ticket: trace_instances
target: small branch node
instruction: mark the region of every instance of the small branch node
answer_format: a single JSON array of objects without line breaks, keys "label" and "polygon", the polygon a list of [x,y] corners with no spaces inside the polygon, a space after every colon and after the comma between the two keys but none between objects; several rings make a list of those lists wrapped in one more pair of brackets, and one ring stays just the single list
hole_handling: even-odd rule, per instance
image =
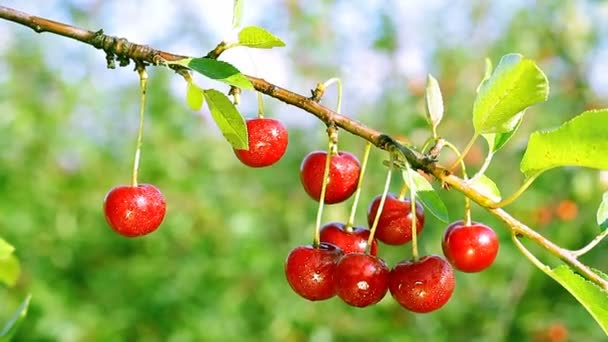
[{"label": "small branch node", "polygon": [[311,96],[309,99],[314,102],[319,103],[325,92],[325,85],[322,83],[318,83],[316,87],[316,88],[311,90]]}]

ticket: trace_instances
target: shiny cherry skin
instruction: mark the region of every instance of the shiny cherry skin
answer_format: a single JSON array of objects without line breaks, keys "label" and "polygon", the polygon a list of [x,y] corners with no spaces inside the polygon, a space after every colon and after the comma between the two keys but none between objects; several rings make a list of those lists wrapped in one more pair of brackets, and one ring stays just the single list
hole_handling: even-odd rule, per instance
[{"label": "shiny cherry skin", "polygon": [[445,305],[452,296],[455,286],[455,278],[452,266],[442,257],[435,255],[423,257],[416,261],[405,260],[397,264],[391,271],[389,277],[389,289],[394,299],[402,306],[410,311],[420,313],[427,313],[438,309]]},{"label": "shiny cherry skin", "polygon": [[233,150],[236,156],[245,165],[256,168],[265,167],[272,165],[279,161],[285,153],[288,143],[288,132],[282,123],[277,120],[269,118],[254,118],[246,120],[248,135],[249,150]]},{"label": "shiny cherry skin", "polygon": [[118,186],[110,190],[106,195],[104,201],[104,212],[106,220],[112,229],[119,234],[128,237],[135,237],[148,234],[156,230],[160,225],[164,218],[166,210],[166,204],[165,199],[159,189],[152,185],[148,184],[141,184],[137,186],[127,186],[129,185]]},{"label": "shiny cherry skin", "polygon": [[497,236],[493,229],[486,225],[478,222],[473,222],[469,225],[465,225],[462,220],[451,223],[445,230],[442,242],[442,247],[444,255],[454,268],[463,272],[479,272],[491,266],[496,258],[499,248],[499,241]]},{"label": "shiny cherry skin", "polygon": [[[388,193],[379,219],[375,237],[379,240],[389,245],[402,245],[412,240],[412,224],[411,201],[407,198],[400,200],[393,193]],[[368,209],[368,222],[370,228],[375,220],[382,195],[378,195],[372,201]],[[420,234],[424,226],[425,219],[424,210],[421,204],[416,201],[416,228],[417,234]]]},{"label": "shiny cherry skin", "polygon": [[334,272],[338,261],[343,254],[341,250],[335,246],[330,244],[322,243],[317,247],[310,245],[299,246],[290,251],[285,263],[285,272],[287,280],[293,291],[302,297],[312,301],[316,301],[328,299],[334,296],[336,292],[334,280]]},{"label": "shiny cherry skin", "polygon": [[[332,222],[321,227],[320,232],[320,241],[333,244],[342,250],[344,254],[355,253],[366,253],[370,231],[363,227],[353,227],[349,230],[346,229],[345,224],[337,222]],[[374,239],[371,247],[370,254],[377,255],[377,241]]]},{"label": "shiny cherry skin", "polygon": [[389,269],[384,260],[376,256],[360,253],[351,253],[343,256],[337,264],[334,275],[337,295],[346,303],[352,306],[359,307],[364,307],[375,304],[382,300],[388,290]]},{"label": "shiny cherry skin", "polygon": [[[356,190],[361,167],[358,159],[350,153],[346,152],[339,152],[331,157],[330,166],[329,179],[326,190],[325,199],[325,204],[333,204],[342,202],[349,198]],[[301,182],[307,194],[316,201],[320,200],[327,151],[315,151],[310,153],[303,159],[300,169],[300,176]]]}]

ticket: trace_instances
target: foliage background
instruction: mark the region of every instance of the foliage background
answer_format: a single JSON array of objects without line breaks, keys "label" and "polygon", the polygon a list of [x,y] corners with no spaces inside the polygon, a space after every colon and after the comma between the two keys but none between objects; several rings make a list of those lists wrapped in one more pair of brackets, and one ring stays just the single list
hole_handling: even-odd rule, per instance
[{"label": "foliage background", "polygon": [[[243,168],[215,130],[207,112],[193,113],[184,105],[185,83],[166,69],[152,68],[141,179],[159,186],[168,200],[167,218],[157,233],[138,239],[125,239],[111,232],[104,221],[101,209],[104,194],[112,187],[129,181],[137,123],[138,81],[131,69],[106,70],[103,55],[84,45],[46,34],[42,35],[3,20],[0,31],[0,235],[16,246],[24,273],[15,288],[0,288],[0,323],[5,321],[29,292],[33,294],[30,312],[16,339],[26,341],[235,341],[239,340],[282,341],[407,341],[422,338],[431,341],[549,340],[565,330],[570,340],[599,340],[603,332],[569,294],[526,261],[513,247],[503,226],[475,207],[474,219],[494,226],[503,241],[495,266],[480,274],[458,274],[454,298],[439,312],[417,316],[404,311],[388,295],[379,305],[362,310],[348,307],[336,299],[313,304],[295,296],[284,279],[283,261],[291,248],[311,241],[316,205],[300,188],[298,173],[300,161],[309,150],[325,148],[323,125],[304,113],[273,100],[266,100],[267,115],[284,119],[290,130],[290,144],[284,160],[270,169]],[[425,76],[429,71],[441,82],[448,117],[439,132],[462,147],[473,131],[469,118],[475,89],[482,76],[485,56],[496,62],[504,53],[519,52],[538,61],[552,83],[550,102],[531,108],[522,128],[488,172],[507,195],[522,181],[517,167],[530,131],[554,126],[588,108],[608,106],[606,73],[608,5],[597,1],[560,2],[498,1],[474,5],[465,1],[427,1],[423,6],[394,1],[323,1],[269,0],[246,3],[244,24],[264,26],[288,42],[286,49],[266,51],[230,50],[225,57],[247,73],[256,74],[304,94],[318,82],[339,75],[345,84],[344,112],[370,125],[420,145],[426,137],[423,100]],[[161,1],[115,1],[73,0],[39,4],[5,1],[4,5],[116,35],[175,52],[194,55],[207,52],[229,32],[231,1],[182,1],[179,6]],[[594,216],[602,192],[608,188],[608,176],[589,169],[562,169],[545,174],[509,211],[565,247],[577,248],[597,234]],[[381,153],[374,153],[366,180],[358,220],[363,225],[366,205],[381,190],[384,174]],[[440,253],[440,239],[445,225],[428,216],[420,247],[424,253]],[[583,258],[585,262],[605,271],[608,259],[604,243]],[[382,246],[380,253],[391,265],[410,256],[410,249]],[[442,192],[454,220],[461,218],[462,202],[460,195]],[[330,206],[324,221],[346,220],[350,204]],[[363,142],[343,134],[340,147],[361,154]],[[485,148],[481,140],[467,160],[474,170],[482,161]],[[246,92],[241,109],[246,115],[255,113],[256,97]],[[329,91],[323,103],[333,107],[335,92]],[[202,86],[224,86],[197,79]],[[392,190],[398,192],[399,180],[395,177]]]}]

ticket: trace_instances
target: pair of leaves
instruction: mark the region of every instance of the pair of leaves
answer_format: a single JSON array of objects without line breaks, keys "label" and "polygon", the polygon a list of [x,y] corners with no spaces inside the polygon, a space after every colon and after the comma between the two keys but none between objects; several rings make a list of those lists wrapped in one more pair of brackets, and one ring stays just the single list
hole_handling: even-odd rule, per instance
[{"label": "pair of leaves", "polygon": [[[537,65],[531,60],[523,58],[520,54],[509,54],[502,57],[496,69],[492,73],[492,62],[486,58],[486,69],[484,77],[477,89],[478,94],[474,103],[473,116],[473,122],[475,130],[475,137],[482,135],[489,145],[489,154],[484,165],[480,171],[480,177],[490,163],[495,152],[504,146],[518,129],[522,121],[525,109],[532,105],[547,99],[549,90],[547,78]],[[443,117],[444,111],[442,95],[436,79],[429,75],[427,79],[426,96],[427,118],[433,129],[433,136],[437,136],[436,129]]]},{"label": "pair of leaves", "polygon": [[[186,58],[171,63],[184,66],[201,74],[211,79],[219,81],[241,89],[254,90],[253,85],[246,76],[239,71],[236,67],[229,63],[212,58],[204,57],[199,58]],[[239,40],[238,45],[256,48],[270,48],[286,45],[281,40],[264,29],[257,27],[245,27],[239,34]]]},{"label": "pair of leaves", "polygon": [[[254,89],[252,84],[246,76],[239,71],[236,67],[229,63],[212,58],[204,57],[199,58],[185,58],[171,63],[177,64],[191,69],[211,79],[220,81],[229,85],[243,89],[252,90]],[[259,27],[250,26],[242,29],[239,34],[239,43],[230,46],[244,46],[263,49],[275,47],[285,46],[285,43],[277,37],[264,29]]]},{"label": "pair of leaves", "polygon": [[228,142],[236,149],[248,150],[248,136],[246,122],[235,106],[226,95],[214,89],[203,89],[191,82],[188,82],[187,95],[186,100],[189,106],[194,110],[199,110],[206,101],[207,104],[214,121]]},{"label": "pair of leaves", "polygon": [[484,163],[474,179],[479,179],[488,167],[495,153],[503,147],[511,138],[522,123],[524,114],[527,108],[535,104],[546,100],[549,93],[548,81],[544,73],[533,61],[518,54],[508,54],[502,57],[496,69],[492,72],[492,62],[486,58],[486,67],[484,77],[477,89],[477,96],[474,103],[473,114],[473,123],[475,130],[475,137],[481,135],[487,142],[489,151]]},{"label": "pair of leaves", "polygon": [[11,340],[16,333],[20,325],[25,317],[26,317],[29,305],[31,299],[31,295],[28,295],[16,311],[11,318],[4,326],[0,332],[0,342],[7,342]]},{"label": "pair of leaves", "polygon": [[3,283],[8,286],[14,286],[19,277],[20,273],[20,265],[18,260],[14,254],[14,247],[1,238],[0,239],[0,283]]},{"label": "pair of leaves", "polygon": [[[212,89],[205,90],[194,84],[190,78],[187,82],[186,102],[192,110],[200,110],[206,101],[213,119],[226,139],[234,149],[248,149],[248,135],[245,120],[230,100],[224,94]],[[187,58],[172,63],[181,65],[197,72],[211,79],[220,81],[235,87],[251,90],[255,88],[247,77],[231,64],[211,58],[204,57],[202,58]],[[239,32],[239,42],[234,46],[244,46],[256,48],[270,48],[286,45],[281,40],[264,29],[257,27],[246,27]],[[235,17],[233,23],[238,27],[240,20],[240,13],[237,17],[236,11],[242,11],[242,1],[235,1]]]}]

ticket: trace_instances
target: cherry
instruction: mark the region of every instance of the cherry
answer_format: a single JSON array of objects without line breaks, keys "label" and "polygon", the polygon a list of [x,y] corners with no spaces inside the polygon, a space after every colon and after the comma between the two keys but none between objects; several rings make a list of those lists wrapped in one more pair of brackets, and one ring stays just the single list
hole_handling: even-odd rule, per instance
[{"label": "cherry", "polygon": [[[349,198],[356,190],[360,172],[360,163],[356,157],[350,153],[346,152],[340,152],[331,156],[329,178],[326,189],[325,200],[325,204],[333,204],[342,202]],[[303,159],[300,169],[300,176],[302,184],[305,190],[310,197],[318,201],[320,200],[327,151],[315,151],[310,153]]]},{"label": "cherry", "polygon": [[479,272],[489,267],[494,261],[497,255],[499,247],[499,242],[496,233],[488,226],[484,224],[472,221],[471,225],[465,225],[462,220],[454,222],[447,227],[443,236],[442,245],[443,252],[449,262],[457,269],[464,272]]},{"label": "cherry", "polygon": [[[401,245],[411,241],[412,237],[411,224],[412,215],[411,214],[411,201],[407,198],[400,200],[393,193],[388,193],[377,226],[375,235],[378,240],[390,245]],[[382,195],[378,195],[372,201],[368,209],[368,222],[370,228],[375,220]],[[418,234],[423,230],[425,220],[424,209],[420,203],[416,201],[416,230]]]},{"label": "cherry", "polygon": [[166,206],[165,199],[159,189],[152,185],[148,184],[141,184],[137,186],[118,186],[110,190],[106,195],[104,201],[104,209],[105,217],[108,223],[113,230],[122,235],[128,237],[134,237],[148,234],[156,230],[163,221],[166,210]]},{"label": "cherry", "polygon": [[389,277],[389,289],[394,299],[402,306],[408,310],[419,313],[426,313],[439,309],[448,302],[453,293],[455,286],[455,278],[453,268],[446,260],[439,256],[435,255],[423,257],[417,261],[405,260],[397,264],[391,271]]},{"label": "cherry", "polygon": [[385,262],[380,258],[372,255],[360,253],[351,253],[343,256],[338,263],[335,270],[334,276],[337,294],[343,301],[352,306],[359,307],[365,307],[379,302],[385,295],[388,290],[388,284],[389,270]]},{"label": "cherry", "polygon": [[343,254],[341,250],[335,246],[330,244],[322,243],[317,247],[311,245],[299,246],[293,249],[289,254],[285,263],[285,272],[287,280],[294,292],[307,299],[313,301],[324,300],[333,297],[336,292],[334,282],[334,270],[339,259]]},{"label": "cherry", "polygon": [[284,154],[288,144],[288,134],[286,129],[280,121],[268,118],[255,118],[246,120],[248,135],[249,150],[233,150],[236,156],[245,165],[256,168],[269,166],[279,161]]},{"label": "cherry", "polygon": [[[346,229],[344,224],[336,222],[332,222],[324,225],[320,231],[320,240],[323,242],[334,244],[342,250],[344,254],[355,253],[365,253],[368,245],[368,241],[370,233],[368,229],[361,227],[352,227],[350,231]],[[377,255],[377,241],[374,239],[371,247],[370,254]]]}]

